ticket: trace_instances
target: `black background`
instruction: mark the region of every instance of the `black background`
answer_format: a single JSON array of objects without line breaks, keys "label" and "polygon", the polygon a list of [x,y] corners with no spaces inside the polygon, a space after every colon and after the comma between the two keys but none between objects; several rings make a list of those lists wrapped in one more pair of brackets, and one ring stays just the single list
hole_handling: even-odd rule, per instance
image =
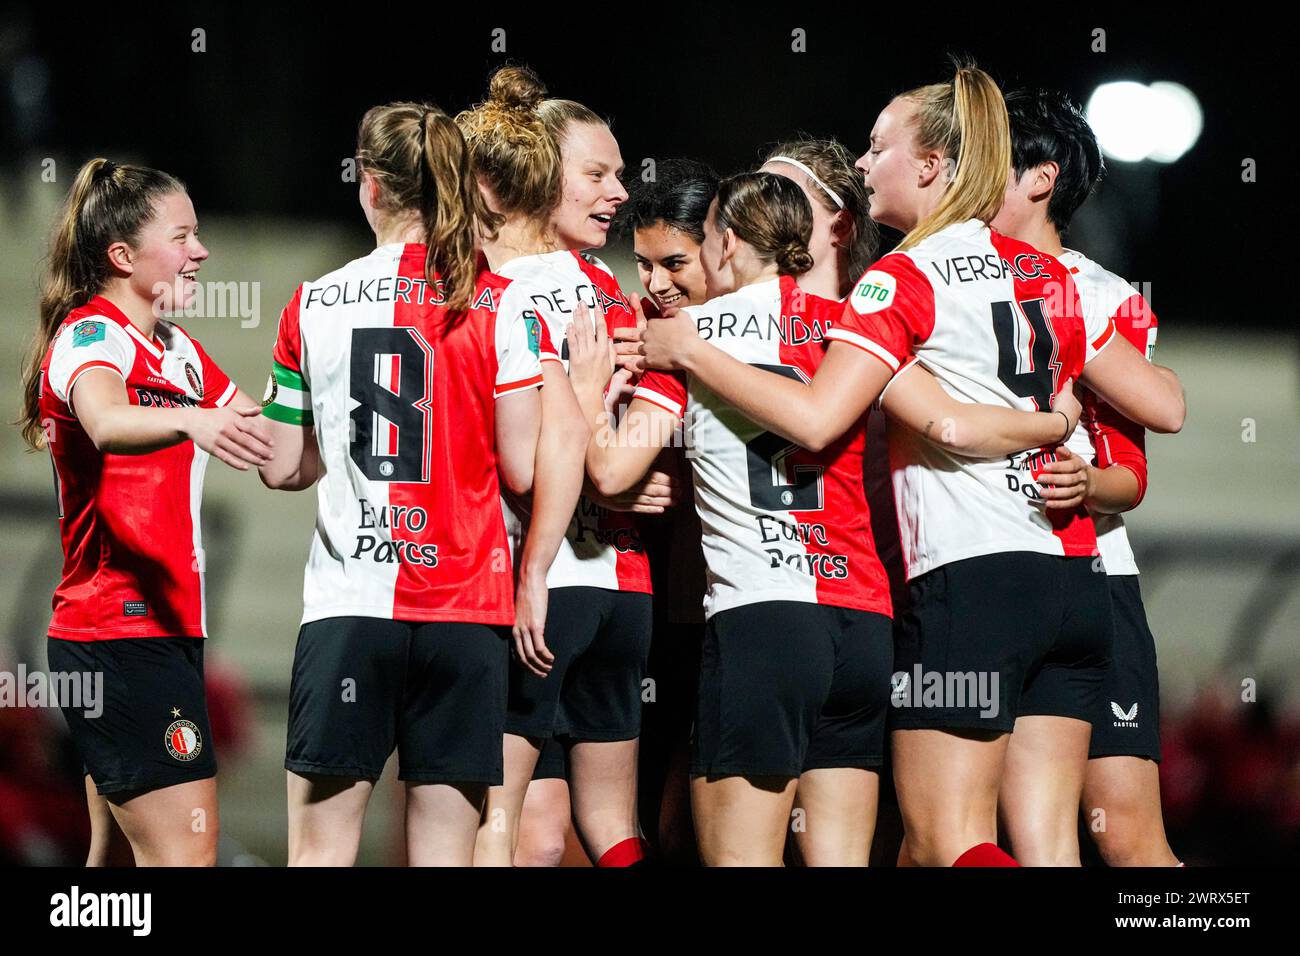
[{"label": "black background", "polygon": [[[2,14],[7,59],[34,54],[49,70],[48,96],[21,131],[5,116],[6,155],[56,150],[78,162],[97,154],[154,164],[186,179],[200,213],[279,216],[357,224],[355,185],[341,181],[341,161],[354,150],[356,122],[367,106],[396,99],[426,99],[454,112],[482,98],[490,69],[508,60],[533,65],[554,95],[578,99],[612,120],[632,181],[645,157],[696,156],[727,174],[753,164],[762,145],[800,130],[839,137],[856,154],[864,150],[875,115],[893,93],[950,76],[947,53],[969,53],[1007,89],[1030,84],[1066,89],[1082,104],[1098,83],[1116,79],[1173,80],[1192,88],[1205,108],[1205,127],[1194,149],[1173,165],[1113,163],[1099,194],[1081,215],[1069,240],[1133,282],[1149,282],[1162,322],[1294,329],[1294,309],[1281,293],[1290,257],[1282,224],[1290,219],[1292,174],[1283,159],[1294,85],[1283,69],[1283,32],[1257,14],[1253,19],[1095,11],[1067,16],[1042,6],[1003,5],[953,12],[937,5],[859,4],[853,12],[800,4],[775,13],[754,6],[721,9],[687,5],[544,5],[524,11],[430,4],[286,7],[185,5],[150,11],[108,4],[77,13],[60,4]],[[791,53],[791,30],[807,32],[807,53]],[[1242,182],[1242,160],[1256,159],[1258,182]],[[491,52],[492,29],[506,30],[506,53]],[[195,27],[206,30],[206,53],[190,51]],[[1096,28],[1106,30],[1106,53],[1091,51]]]}]

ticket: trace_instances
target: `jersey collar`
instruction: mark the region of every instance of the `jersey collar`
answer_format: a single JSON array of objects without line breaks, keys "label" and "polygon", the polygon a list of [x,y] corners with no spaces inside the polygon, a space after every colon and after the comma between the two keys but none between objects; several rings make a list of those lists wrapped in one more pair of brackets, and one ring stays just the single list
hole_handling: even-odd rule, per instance
[{"label": "jersey collar", "polygon": [[93,309],[99,314],[116,322],[142,347],[156,359],[162,359],[164,350],[156,339],[147,338],[131,321],[124,312],[109,300],[102,296],[97,294],[88,301],[85,308]]}]

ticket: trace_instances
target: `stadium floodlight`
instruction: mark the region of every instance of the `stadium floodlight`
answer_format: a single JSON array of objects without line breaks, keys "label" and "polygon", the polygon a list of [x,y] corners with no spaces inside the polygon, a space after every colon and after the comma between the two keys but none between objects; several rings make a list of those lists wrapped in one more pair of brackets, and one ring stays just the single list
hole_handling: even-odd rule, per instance
[{"label": "stadium floodlight", "polygon": [[1155,82],[1150,86],[1158,104],[1158,108],[1152,119],[1157,128],[1156,146],[1149,155],[1149,159],[1163,163],[1173,163],[1193,146],[1201,133],[1203,122],[1202,110],[1196,97],[1187,87],[1171,82]]},{"label": "stadium floodlight", "polygon": [[1147,85],[1132,81],[1104,83],[1094,91],[1084,111],[1096,134],[1100,148],[1110,158],[1126,162],[1138,162],[1146,159],[1169,164],[1178,159],[1197,141],[1203,124],[1202,112],[1198,100],[1190,90],[1176,83],[1160,82]]}]

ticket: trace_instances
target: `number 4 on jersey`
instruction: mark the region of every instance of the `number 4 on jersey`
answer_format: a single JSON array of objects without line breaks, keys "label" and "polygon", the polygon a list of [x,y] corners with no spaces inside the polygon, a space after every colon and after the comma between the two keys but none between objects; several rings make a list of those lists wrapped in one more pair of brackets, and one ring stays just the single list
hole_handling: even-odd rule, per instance
[{"label": "number 4 on jersey", "polygon": [[1061,366],[1057,361],[1058,345],[1044,306],[1044,299],[1035,299],[1023,302],[999,301],[992,303],[992,324],[998,347],[998,377],[1015,395],[1032,399],[1038,411],[1050,410]]},{"label": "number 4 on jersey", "polygon": [[405,327],[354,329],[352,336],[350,375],[350,395],[358,405],[349,413],[352,425],[351,458],[369,480],[391,482],[429,482],[428,441],[433,350],[416,329]]}]

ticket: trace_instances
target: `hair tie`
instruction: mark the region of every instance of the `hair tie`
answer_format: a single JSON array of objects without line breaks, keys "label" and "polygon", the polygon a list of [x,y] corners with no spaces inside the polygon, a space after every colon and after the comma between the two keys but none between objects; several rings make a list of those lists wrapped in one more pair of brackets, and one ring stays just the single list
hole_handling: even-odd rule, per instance
[{"label": "hair tie", "polygon": [[823,191],[830,197],[841,210],[845,209],[845,202],[832,190],[805,164],[795,159],[784,156],[778,156],[767,159],[765,163],[781,162],[794,166],[803,172]]},{"label": "hair tie", "polygon": [[95,172],[94,181],[97,182],[101,179],[111,177],[118,165],[110,160],[105,160],[102,166]]}]

